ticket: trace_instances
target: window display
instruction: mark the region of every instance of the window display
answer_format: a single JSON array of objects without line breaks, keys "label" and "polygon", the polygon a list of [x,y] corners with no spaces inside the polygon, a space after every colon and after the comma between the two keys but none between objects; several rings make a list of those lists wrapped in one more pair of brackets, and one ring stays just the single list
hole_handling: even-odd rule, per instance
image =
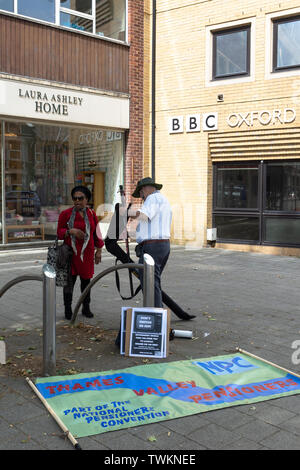
[{"label": "window display", "polygon": [[70,191],[75,184],[82,184],[88,186],[93,195],[90,206],[94,208],[100,218],[113,209],[116,199],[118,186],[123,183],[123,134],[119,132],[81,128],[72,128],[60,126],[50,126],[28,123],[5,122],[4,154],[5,188],[4,194],[5,220],[4,227],[0,230],[2,243],[23,242],[38,240],[46,240],[55,238],[58,218],[61,211],[72,205]]}]

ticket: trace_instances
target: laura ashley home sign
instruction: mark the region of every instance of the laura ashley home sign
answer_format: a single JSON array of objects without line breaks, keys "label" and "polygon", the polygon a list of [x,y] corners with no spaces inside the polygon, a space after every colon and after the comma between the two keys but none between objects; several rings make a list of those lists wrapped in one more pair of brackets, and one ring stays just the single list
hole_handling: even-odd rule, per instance
[{"label": "laura ashley home sign", "polygon": [[82,92],[78,92],[64,88],[30,85],[23,82],[10,80],[0,80],[0,115],[20,117],[27,119],[39,119],[82,124],[125,129],[129,129],[129,98],[118,97],[95,93]]},{"label": "laura ashley home sign", "polygon": [[53,93],[50,95],[43,91],[37,91],[33,89],[19,88],[18,93],[18,97],[26,99],[33,100],[35,105],[35,111],[38,113],[65,115],[67,116],[69,113],[69,105],[82,106],[83,98],[76,96],[71,96],[67,94]]}]

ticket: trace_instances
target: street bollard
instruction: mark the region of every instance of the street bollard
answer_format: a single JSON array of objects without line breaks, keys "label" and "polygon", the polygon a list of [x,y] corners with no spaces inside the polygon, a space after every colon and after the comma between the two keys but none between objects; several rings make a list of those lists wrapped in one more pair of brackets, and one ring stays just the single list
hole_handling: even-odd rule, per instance
[{"label": "street bollard", "polygon": [[144,254],[144,263],[143,286],[143,307],[155,307],[155,282],[154,278],[155,268],[155,263],[152,257],[148,254]]},{"label": "street bollard", "polygon": [[44,376],[48,376],[55,375],[56,371],[56,274],[54,268],[48,264],[43,265],[43,340],[43,372]]},{"label": "street bollard", "polygon": [[0,341],[0,364],[5,365],[6,363],[6,346],[4,341]]}]

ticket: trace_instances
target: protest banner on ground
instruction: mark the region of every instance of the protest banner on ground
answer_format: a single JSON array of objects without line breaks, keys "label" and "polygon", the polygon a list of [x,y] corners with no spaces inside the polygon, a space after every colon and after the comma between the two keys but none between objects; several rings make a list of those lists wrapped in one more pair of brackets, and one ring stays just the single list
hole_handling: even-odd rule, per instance
[{"label": "protest banner on ground", "polygon": [[143,365],[120,370],[64,376],[38,378],[35,385],[39,392],[71,433],[77,438],[181,417],[222,408],[267,400],[300,393],[300,377],[264,360],[241,352],[229,355],[198,359]]}]

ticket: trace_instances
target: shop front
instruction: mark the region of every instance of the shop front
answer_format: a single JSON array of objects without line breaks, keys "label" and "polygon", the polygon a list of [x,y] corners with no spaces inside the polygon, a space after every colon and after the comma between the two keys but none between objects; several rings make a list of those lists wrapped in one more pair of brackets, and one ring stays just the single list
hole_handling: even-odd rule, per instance
[{"label": "shop front", "polygon": [[106,223],[118,198],[118,186],[123,183],[124,153],[125,132],[129,126],[129,110],[128,97],[79,92],[73,89],[63,89],[32,85],[28,86],[16,81],[0,80],[0,94],[2,98],[1,135],[1,210],[0,249],[6,246],[46,242],[55,238],[57,223],[60,212],[72,204],[70,193],[74,185],[85,185],[91,190],[92,198],[90,205],[96,212],[105,233]]}]

